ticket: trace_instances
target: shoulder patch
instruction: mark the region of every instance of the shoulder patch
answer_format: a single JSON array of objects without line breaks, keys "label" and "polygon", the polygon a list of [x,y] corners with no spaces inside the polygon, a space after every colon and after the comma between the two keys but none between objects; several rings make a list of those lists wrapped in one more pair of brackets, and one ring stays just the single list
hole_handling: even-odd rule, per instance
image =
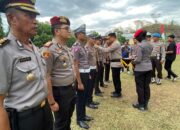
[{"label": "shoulder patch", "polygon": [[8,44],[10,40],[6,38],[2,38],[4,39],[0,39],[0,48]]},{"label": "shoulder patch", "polygon": [[44,47],[45,47],[49,48],[53,43],[50,41],[46,43],[45,42]]}]

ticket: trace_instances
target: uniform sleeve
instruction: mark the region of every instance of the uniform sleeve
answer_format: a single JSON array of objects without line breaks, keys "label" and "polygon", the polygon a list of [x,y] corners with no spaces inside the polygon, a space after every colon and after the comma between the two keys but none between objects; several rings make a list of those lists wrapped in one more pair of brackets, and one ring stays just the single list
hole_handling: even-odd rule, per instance
[{"label": "uniform sleeve", "polygon": [[142,50],[140,46],[139,45],[136,49],[136,56],[134,60],[135,65],[136,64],[139,64],[141,62],[142,58]]},{"label": "uniform sleeve", "polygon": [[110,46],[106,48],[100,47],[98,48],[104,52],[111,52],[119,48],[120,48],[120,44],[116,43],[114,44],[113,44]]},{"label": "uniform sleeve", "polygon": [[165,47],[163,43],[161,47],[162,60],[163,62],[165,59],[166,52],[165,54]]},{"label": "uniform sleeve", "polygon": [[75,60],[79,61],[79,48],[78,47],[74,47],[72,48],[73,60]]},{"label": "uniform sleeve", "polygon": [[8,69],[10,72],[11,68],[10,70],[9,65],[13,65],[11,64],[13,63],[9,64],[8,61],[8,56],[6,56],[5,51],[4,53],[3,49],[0,48],[0,76],[1,74],[0,79],[0,94],[4,94],[3,95],[7,93],[9,89],[8,79],[9,81],[10,79],[11,78],[7,75],[9,74]]},{"label": "uniform sleeve", "polygon": [[44,58],[46,62],[47,70],[48,73],[50,74],[52,70],[54,63],[54,57],[53,53],[48,49],[50,48],[44,48],[40,51],[42,51],[41,53],[43,53],[43,51],[49,51],[47,52],[49,52],[49,56]]}]

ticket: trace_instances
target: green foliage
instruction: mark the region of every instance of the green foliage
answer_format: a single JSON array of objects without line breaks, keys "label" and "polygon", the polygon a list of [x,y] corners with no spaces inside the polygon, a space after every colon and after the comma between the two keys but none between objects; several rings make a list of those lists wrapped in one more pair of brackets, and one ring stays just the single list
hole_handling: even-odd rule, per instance
[{"label": "green foliage", "polygon": [[120,43],[122,44],[126,42],[126,38],[121,35],[122,34],[117,34],[117,38]]},{"label": "green foliage", "polygon": [[0,39],[4,37],[4,33],[2,25],[2,19],[0,14]]},{"label": "green foliage", "polygon": [[51,26],[50,27],[49,23],[45,22],[46,23],[40,22],[39,21],[38,26],[37,34],[33,39],[33,41],[36,46],[41,47],[47,42],[51,40],[52,39]]},{"label": "green foliage", "polygon": [[70,39],[68,39],[67,44],[68,47],[72,47],[73,43],[74,44],[76,40],[77,39],[73,36],[72,35]]}]

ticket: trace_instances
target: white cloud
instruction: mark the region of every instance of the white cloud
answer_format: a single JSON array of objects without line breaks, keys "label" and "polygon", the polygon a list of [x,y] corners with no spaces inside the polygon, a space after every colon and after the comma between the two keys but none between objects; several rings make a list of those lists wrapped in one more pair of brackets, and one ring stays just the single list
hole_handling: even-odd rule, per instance
[{"label": "white cloud", "polygon": [[147,14],[153,11],[153,9],[154,9],[152,5],[146,5],[138,7],[131,6],[133,7],[128,7],[127,10],[126,15],[134,15],[143,14]]}]

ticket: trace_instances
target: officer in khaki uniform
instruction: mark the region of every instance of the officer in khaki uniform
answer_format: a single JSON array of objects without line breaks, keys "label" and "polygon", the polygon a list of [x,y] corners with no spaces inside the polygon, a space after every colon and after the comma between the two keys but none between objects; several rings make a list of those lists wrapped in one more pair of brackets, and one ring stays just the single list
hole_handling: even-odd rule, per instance
[{"label": "officer in khaki uniform", "polygon": [[[40,53],[38,48],[31,42],[30,38],[37,33],[36,29],[37,25],[36,17],[39,13],[34,6],[34,1],[26,0],[6,0],[4,1],[0,0],[0,11],[5,12],[8,22],[10,26],[10,31],[7,38],[0,40],[0,75],[1,73],[0,82],[0,116],[1,114],[0,123],[0,130],[53,130],[53,120],[51,111],[48,103],[46,100],[48,93],[46,74],[46,64]],[[7,118],[9,114],[9,119]]]},{"label": "officer in khaki uniform", "polygon": [[[104,65],[105,67],[105,73],[104,80],[105,78],[105,83],[110,83],[109,77],[110,71],[110,53],[105,53],[104,59],[105,59]],[[108,40],[108,36],[105,36],[103,39],[105,49],[106,48],[109,46]]]},{"label": "officer in khaki uniform", "polygon": [[86,37],[86,26],[87,25],[83,24],[75,30],[74,31],[76,39],[76,42],[73,44],[72,49],[73,56],[74,60],[74,67],[77,80],[77,102],[76,106],[77,114],[77,124],[82,128],[88,129],[89,127],[89,125],[84,121],[89,121],[93,119],[93,118],[86,115],[86,107],[85,107],[87,99],[87,91],[89,86],[90,72],[90,67],[88,61],[88,55],[85,49]]},{"label": "officer in khaki uniform", "polygon": [[[165,59],[165,48],[164,44],[159,41],[159,38],[162,36],[158,33],[154,33],[153,35],[152,33],[153,40],[152,44],[153,46],[153,50],[151,56],[152,66],[153,68],[152,73],[152,77],[151,82],[154,83],[156,82],[157,85],[161,85],[162,73],[162,64],[164,63]],[[156,75],[155,73],[157,69],[157,78],[156,80]]]},{"label": "officer in khaki uniform", "polygon": [[115,89],[115,90],[116,91],[112,92],[112,96],[110,97],[113,97],[117,98],[121,97],[121,87],[120,72],[121,66],[122,66],[120,62],[121,58],[121,45],[117,39],[116,38],[116,34],[114,33],[110,33],[108,34],[109,38],[109,41],[111,44],[109,47],[105,48],[98,46],[94,46],[100,50],[102,50],[104,52],[110,52],[111,61],[111,65],[112,73],[113,81]]},{"label": "officer in khaki uniform", "polygon": [[97,64],[96,64],[97,62],[96,51],[94,47],[95,41],[95,36],[93,34],[89,34],[88,36],[87,34],[87,43],[85,47],[86,51],[88,55],[88,62],[90,66],[90,78],[91,76],[87,92],[87,101],[86,103],[87,107],[94,109],[97,109],[99,104],[98,102],[94,102],[93,99],[93,92],[95,84],[95,80],[97,75]]},{"label": "officer in khaki uniform", "polygon": [[48,71],[48,80],[49,84],[52,89],[52,96],[48,98],[50,105],[51,108],[54,113],[55,117],[54,130],[70,130],[71,118],[72,115],[74,110],[75,104],[75,90],[74,85],[75,77],[73,69],[73,63],[72,56],[70,50],[67,46],[66,44],[71,35],[70,24],[70,22],[68,18],[63,16],[53,16],[50,21],[53,35],[53,37],[52,42],[47,42],[42,49],[42,54],[43,56],[46,60]]}]

